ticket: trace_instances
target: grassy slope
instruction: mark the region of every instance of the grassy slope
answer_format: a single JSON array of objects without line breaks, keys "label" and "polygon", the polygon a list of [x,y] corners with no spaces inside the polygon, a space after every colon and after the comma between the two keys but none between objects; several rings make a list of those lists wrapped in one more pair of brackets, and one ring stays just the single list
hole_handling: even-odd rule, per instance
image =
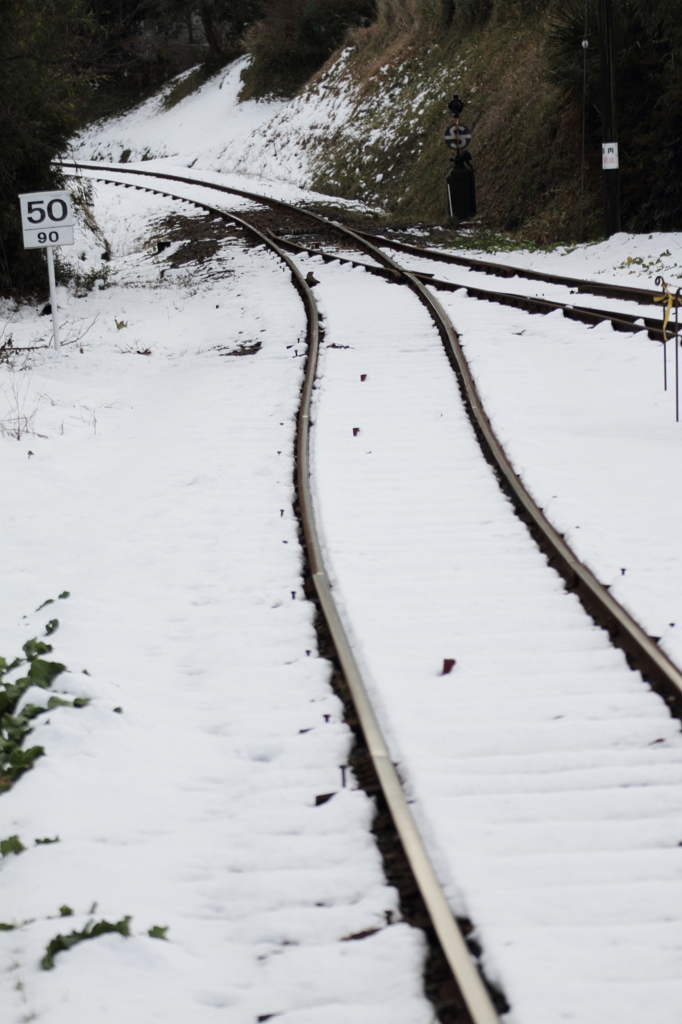
[{"label": "grassy slope", "polygon": [[[446,105],[454,92],[460,93],[466,104],[462,120],[473,132],[471,151],[476,173],[479,221],[483,229],[540,244],[577,241],[580,234],[580,116],[548,79],[546,50],[549,24],[547,17],[494,16],[487,25],[463,35],[455,18],[450,26],[443,23],[444,0],[379,0],[389,7],[370,28],[356,31],[341,60],[337,52],[302,90],[301,101],[322,91],[327,99],[335,94],[345,114],[331,121],[325,134],[297,129],[294,144],[307,149],[315,173],[310,184],[321,192],[381,205],[392,222],[444,224],[447,220],[445,185],[450,153],[443,141],[444,129],[453,121]],[[585,206],[585,239],[600,235],[599,153],[588,154],[591,169]],[[167,109],[198,88],[211,75],[201,65],[165,89]],[[503,8],[511,0],[498,0]]]},{"label": "grassy slope", "polygon": [[[360,96],[351,123],[333,134],[320,149],[314,186],[326,192],[383,203],[394,218],[405,221],[443,222],[447,216],[444,183],[449,154],[441,136],[452,119],[446,105],[455,91],[467,102],[462,119],[474,134],[471,149],[476,171],[479,212],[482,224],[496,231],[510,231],[539,243],[575,240],[579,232],[580,123],[578,114],[568,106],[546,75],[547,21],[535,19],[496,21],[462,38],[455,25],[439,30],[438,41],[414,26],[401,34],[372,28],[356,35],[353,53],[343,68],[343,76],[353,75]],[[593,235],[599,231],[599,197],[592,194],[586,201],[586,219]],[[333,85],[335,68],[327,66],[326,81]]]}]

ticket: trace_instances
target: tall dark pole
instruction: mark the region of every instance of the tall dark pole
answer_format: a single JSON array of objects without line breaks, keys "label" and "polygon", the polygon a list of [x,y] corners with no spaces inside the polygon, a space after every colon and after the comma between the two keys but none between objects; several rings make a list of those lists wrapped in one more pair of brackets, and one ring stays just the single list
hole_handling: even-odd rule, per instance
[{"label": "tall dark pole", "polygon": [[607,238],[620,230],[620,193],[615,90],[612,0],[598,0],[598,24],[601,90],[602,148],[604,216],[604,231]]}]

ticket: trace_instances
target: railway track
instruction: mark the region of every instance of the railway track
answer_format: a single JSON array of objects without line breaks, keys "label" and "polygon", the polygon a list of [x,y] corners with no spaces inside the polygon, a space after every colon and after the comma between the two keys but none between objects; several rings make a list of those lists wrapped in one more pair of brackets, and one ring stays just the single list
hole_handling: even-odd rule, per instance
[{"label": "railway track", "polygon": [[[387,248],[408,254],[422,261],[432,261],[464,268],[479,274],[524,279],[543,285],[559,286],[574,294],[592,294],[626,302],[654,307],[654,299],[660,299],[661,293],[653,290],[578,279],[445,252],[437,252],[365,231],[351,231],[340,224],[311,211],[303,211],[288,203],[247,191],[218,184],[200,183],[194,178],[144,170],[116,167],[117,173],[134,174],[204,186],[300,216],[302,214],[327,235],[336,235],[375,259],[374,264],[362,264],[367,271],[376,273],[386,269],[387,264],[378,253]],[[544,314],[560,308],[565,317],[589,324],[610,321],[615,330],[630,331],[638,327],[645,328],[652,340],[665,341],[676,329],[672,321],[664,333],[661,324],[661,315],[644,316],[622,309],[608,310],[575,304],[571,301],[555,301],[540,296],[480,287],[469,282],[454,282],[440,279],[415,269],[414,276],[438,290],[453,291],[465,288],[472,297],[525,309],[530,312]],[[339,259],[338,252],[321,250],[309,245],[302,245],[291,238],[278,238],[276,243],[290,251],[318,254],[325,260]],[[92,170],[97,165],[79,164],[82,168]],[[389,275],[396,270],[389,259]],[[64,166],[76,166],[67,162]]]},{"label": "railway track", "polygon": [[[342,614],[336,603],[325,564],[310,484],[310,425],[320,343],[319,316],[313,294],[296,262],[285,251],[285,247],[308,253],[328,262],[340,258],[332,253],[310,248],[256,229],[247,219],[203,203],[195,204],[215,215],[228,217],[270,247],[287,263],[308,315],[308,359],[300,412],[297,445],[297,476],[298,498],[311,576],[347,684],[349,688],[381,787],[443,950],[454,974],[472,1024],[493,1024],[499,1017],[457,926],[408,803],[361,672]],[[404,281],[427,310],[441,337],[447,356],[457,375],[462,394],[479,441],[502,486],[552,566],[562,574],[569,590],[577,595],[590,614],[607,631],[612,642],[624,650],[629,661],[664,698],[671,710],[679,717],[682,711],[682,674],[658,646],[585,567],[539,509],[520,480],[493,431],[453,327],[430,288],[461,287],[450,282],[438,282],[401,267],[383,251],[385,240],[373,239],[316,215],[294,210],[344,238],[347,244],[362,250],[373,262],[364,268],[377,271],[391,282]],[[538,311],[547,311],[540,300],[479,288],[480,297],[517,305],[527,300]],[[208,184],[212,188],[291,211],[296,208],[251,193]],[[137,174],[208,187],[195,179],[156,172],[116,168],[126,174]],[[632,322],[607,311],[584,308],[573,312],[627,324],[621,328],[632,330]],[[650,301],[651,296],[621,294],[608,296],[637,302]],[[84,170],[102,176],[96,165],[80,165]],[[570,285],[586,290],[589,283],[570,280]],[[551,282],[566,287],[568,279]],[[484,273],[496,273],[488,263]],[[549,275],[535,275],[539,281]]]},{"label": "railway track", "polygon": [[[441,279],[414,268],[411,272],[418,280],[436,290],[454,292],[464,290],[469,297],[523,309],[531,313],[546,314],[559,309],[565,318],[592,325],[608,321],[616,331],[631,332],[638,329],[645,329],[652,340],[663,342],[676,332],[675,323],[663,332],[660,315],[644,317],[639,314],[622,310],[605,310],[592,307],[575,305],[571,302],[554,301],[543,297],[526,295],[522,293],[494,291],[465,282],[458,282]],[[305,246],[284,237],[274,236],[274,240],[283,248],[292,252],[318,256],[326,262],[337,260],[359,267],[370,273],[392,279],[395,272],[379,265],[361,262],[310,246]],[[634,295],[649,295],[648,302],[653,305],[654,298],[661,294],[637,289],[633,294],[615,296],[632,301],[644,301],[643,297],[635,300]],[[553,283],[565,284],[569,280],[573,286],[574,280],[557,278]],[[365,232],[355,232],[360,239],[369,238]],[[551,275],[542,275],[539,281]],[[525,272],[524,276],[530,277],[530,272]],[[467,269],[480,270],[475,266]]]},{"label": "railway track", "polygon": [[551,274],[481,259],[467,257],[446,252],[438,252],[363,231],[361,234],[375,245],[389,248],[424,259],[450,264],[491,275],[509,278],[518,277],[550,284],[562,285],[579,293],[585,293],[650,304],[659,293],[651,290],[583,280],[561,275]]}]

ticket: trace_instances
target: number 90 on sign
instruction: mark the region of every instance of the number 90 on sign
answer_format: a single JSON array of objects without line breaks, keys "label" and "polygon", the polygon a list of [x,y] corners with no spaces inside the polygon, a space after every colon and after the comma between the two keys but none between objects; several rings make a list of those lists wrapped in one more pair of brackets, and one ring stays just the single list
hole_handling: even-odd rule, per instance
[{"label": "number 90 on sign", "polygon": [[74,244],[73,229],[73,214],[70,194],[64,191],[23,194],[19,195],[24,244],[25,248],[38,248]]}]

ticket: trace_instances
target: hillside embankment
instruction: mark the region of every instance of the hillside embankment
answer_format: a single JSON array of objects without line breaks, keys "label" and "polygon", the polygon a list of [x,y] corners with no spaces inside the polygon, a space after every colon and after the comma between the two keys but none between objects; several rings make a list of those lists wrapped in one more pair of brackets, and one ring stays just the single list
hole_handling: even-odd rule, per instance
[{"label": "hillside embankment", "polygon": [[[335,95],[345,114],[316,136],[313,184],[322,191],[380,204],[391,217],[404,221],[443,222],[447,216],[444,180],[451,163],[442,133],[453,120],[446,106],[455,91],[466,102],[462,120],[472,132],[471,154],[475,168],[480,225],[495,232],[510,232],[541,244],[579,239],[580,225],[581,122],[576,110],[547,75],[547,23],[516,20],[481,27],[462,41],[453,25],[436,39],[418,31],[383,40],[372,33],[357,33],[351,46],[304,90],[303,97],[323,90],[330,98]],[[599,235],[599,188],[592,176],[585,196],[584,219],[586,237]],[[589,154],[589,163],[596,166],[597,154]]]},{"label": "hillside embankment", "polygon": [[[475,169],[479,212],[477,242],[486,231],[540,244],[577,241],[580,233],[580,180],[581,124],[579,114],[548,76],[548,18],[533,21],[516,17],[491,21],[461,38],[455,22],[434,32],[434,21],[387,24],[385,20],[351,33],[345,45],[291,98],[243,99],[245,91],[240,79],[248,65],[246,56],[208,80],[204,74],[192,71],[165,85],[160,94],[135,112],[86,131],[87,144],[78,147],[82,157],[116,161],[167,158],[225,173],[257,173],[377,207],[394,224],[445,224],[448,220],[445,181],[452,155],[442,136],[453,119],[446,106],[455,91],[466,102],[462,120],[472,130],[471,152]],[[585,197],[584,237],[598,237],[601,225],[598,180]]]},{"label": "hillside embankment", "polygon": [[[368,204],[397,225],[448,223],[445,183],[451,155],[442,138],[452,118],[447,105],[454,92],[464,100],[463,122],[472,132],[471,154],[476,176],[478,211],[474,229],[478,246],[489,236],[493,245],[529,243],[547,245],[600,239],[602,232],[599,66],[595,13],[588,0],[587,52],[581,46],[585,31],[582,0],[568,0],[563,9],[544,0],[492,0],[484,18],[475,4],[468,12],[462,0],[407,0],[382,0],[374,23],[348,31],[343,46],[291,96],[254,96],[253,81],[259,58],[244,56],[211,77],[199,68],[170,82],[132,118],[127,115],[84,133],[80,156],[111,160],[172,158],[174,162],[225,173],[256,174]],[[621,169],[624,231],[666,231],[682,228],[682,180],[676,167],[678,105],[662,101],[677,79],[661,70],[674,53],[670,46],[657,61],[650,60],[654,37],[643,32],[634,7],[640,0],[627,0],[617,19],[618,94],[621,107]],[[585,118],[585,172],[582,177],[583,114]],[[646,105],[659,114],[646,120],[641,113]],[[583,58],[587,88],[583,94]]]},{"label": "hillside embankment", "polygon": [[[510,232],[542,244],[599,238],[602,232],[600,66],[596,0],[378,0],[373,24],[348,30],[344,47],[303,88],[299,97],[305,104],[316,94],[338,102],[327,125],[300,139],[300,145],[313,157],[314,183],[321,189],[383,205],[390,215],[405,220],[441,221],[446,215],[443,180],[449,165],[442,131],[452,119],[447,110],[448,98],[456,91],[466,103],[463,119],[474,135],[471,150],[477,174],[480,225],[492,231]],[[682,228],[682,184],[678,154],[682,139],[682,25],[668,0],[619,0],[613,11],[615,87],[621,162],[622,228],[647,233]],[[245,91],[251,96],[261,55],[255,49]],[[261,75],[261,89],[267,89],[267,76]]]}]

